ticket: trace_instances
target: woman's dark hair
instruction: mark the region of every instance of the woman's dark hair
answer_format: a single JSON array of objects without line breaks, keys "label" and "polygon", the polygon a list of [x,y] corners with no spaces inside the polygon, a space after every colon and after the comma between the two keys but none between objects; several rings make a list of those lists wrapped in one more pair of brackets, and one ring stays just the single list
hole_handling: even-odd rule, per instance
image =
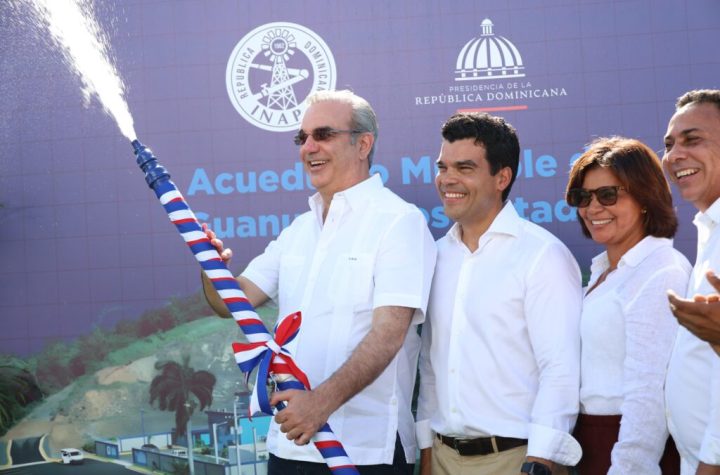
[{"label": "woman's dark hair", "polygon": [[[615,136],[599,138],[590,143],[587,149],[573,165],[569,177],[566,193],[572,188],[581,188],[587,171],[597,168],[605,168],[612,172],[618,179],[627,192],[636,200],[644,212],[643,217],[644,236],[651,235],[657,237],[671,238],[675,235],[678,225],[677,218],[672,203],[671,191],[657,156],[648,146],[638,140]],[[592,237],[584,222],[579,219],[583,234],[587,237]]]}]

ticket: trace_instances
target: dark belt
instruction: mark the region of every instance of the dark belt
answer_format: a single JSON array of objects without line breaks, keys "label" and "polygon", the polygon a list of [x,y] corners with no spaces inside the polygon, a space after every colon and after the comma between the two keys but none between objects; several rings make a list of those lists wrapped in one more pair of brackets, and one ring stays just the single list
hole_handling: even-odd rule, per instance
[{"label": "dark belt", "polygon": [[462,456],[485,455],[496,453],[508,450],[528,444],[528,440],[515,438],[503,437],[498,436],[472,439],[461,439],[437,434],[437,438],[444,444],[456,450],[458,454]]}]

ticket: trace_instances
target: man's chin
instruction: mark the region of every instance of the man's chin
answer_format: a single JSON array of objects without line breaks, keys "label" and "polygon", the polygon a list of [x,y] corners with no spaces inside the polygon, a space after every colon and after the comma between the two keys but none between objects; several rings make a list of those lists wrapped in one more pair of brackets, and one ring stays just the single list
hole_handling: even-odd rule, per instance
[{"label": "man's chin", "polygon": [[675,182],[675,186],[676,186],[681,198],[685,201],[691,203],[697,202],[700,199],[691,187],[684,187],[676,183]]},{"label": "man's chin", "polygon": [[311,175],[310,178],[310,185],[317,190],[322,187],[326,184],[320,177]]},{"label": "man's chin", "polygon": [[457,221],[460,215],[460,213],[452,207],[444,206],[443,209],[444,213],[447,217],[453,221]]}]

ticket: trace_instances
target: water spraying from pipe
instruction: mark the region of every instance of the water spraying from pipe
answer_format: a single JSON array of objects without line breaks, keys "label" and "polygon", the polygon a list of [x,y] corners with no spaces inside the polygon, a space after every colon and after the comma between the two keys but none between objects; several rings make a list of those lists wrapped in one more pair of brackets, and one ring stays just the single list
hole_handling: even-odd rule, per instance
[{"label": "water spraying from pipe", "polygon": [[131,141],[136,139],[133,120],[124,97],[124,85],[114,65],[110,60],[109,49],[101,30],[95,20],[91,5],[74,0],[31,0],[29,2],[41,23],[46,27],[62,51],[69,65],[83,82],[83,91],[86,97],[97,97],[106,113],[114,118],[122,134]]},{"label": "water spraying from pipe", "polygon": [[[68,63],[82,80],[86,97],[97,96],[105,111],[115,119],[122,133],[131,141],[138,164],[145,174],[147,184],[152,188],[170,218],[220,295],[250,343],[233,345],[238,365],[248,376],[259,366],[252,405],[268,414],[273,414],[265,384],[267,378],[272,378],[279,390],[294,389],[311,389],[307,377],[295,364],[290,353],[284,347],[298,332],[301,319],[299,312],[282,320],[274,337],[267,330],[230,271],[208,239],[197,219],[165,169],[158,162],[151,150],[138,141],[133,126],[133,121],[124,97],[124,86],[108,56],[109,49],[88,5],[81,5],[78,0],[29,0],[34,11],[63,51]],[[312,439],[334,475],[360,475],[329,426],[326,422]]]}]

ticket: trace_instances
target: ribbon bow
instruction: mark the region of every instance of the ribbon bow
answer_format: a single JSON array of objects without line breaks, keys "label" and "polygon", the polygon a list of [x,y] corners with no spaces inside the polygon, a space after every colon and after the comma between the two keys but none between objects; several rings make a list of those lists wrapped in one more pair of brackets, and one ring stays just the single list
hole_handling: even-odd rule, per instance
[{"label": "ribbon bow", "polygon": [[247,343],[234,342],[232,345],[238,367],[246,374],[246,384],[253,370],[258,367],[249,408],[249,415],[251,416],[259,411],[269,415],[273,414],[269,399],[266,383],[269,377],[282,381],[292,378],[296,379],[298,383],[298,389],[311,389],[307,376],[295,363],[285,345],[291,342],[298,334],[302,319],[300,312],[295,312],[280,321],[275,329],[274,338],[266,332],[262,341]]}]

